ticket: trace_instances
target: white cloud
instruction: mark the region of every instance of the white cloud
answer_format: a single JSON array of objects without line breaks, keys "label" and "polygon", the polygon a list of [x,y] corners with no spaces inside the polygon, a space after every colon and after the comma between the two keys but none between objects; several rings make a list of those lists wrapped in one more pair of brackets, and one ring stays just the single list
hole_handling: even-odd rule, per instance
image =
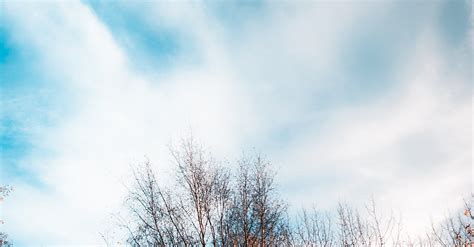
[{"label": "white cloud", "polygon": [[429,226],[431,218],[436,221],[445,217],[448,210],[454,211],[462,205],[462,199],[469,196],[471,177],[466,171],[470,169],[472,163],[471,98],[465,95],[459,98],[459,93],[469,85],[469,78],[451,74],[445,69],[450,61],[444,59],[434,37],[421,35],[418,40],[419,48],[408,63],[399,68],[398,87],[385,97],[374,102],[358,105],[348,106],[331,114],[321,130],[307,133],[294,143],[290,151],[277,156],[274,160],[281,160],[282,186],[289,186],[303,180],[304,190],[296,189],[289,191],[292,203],[310,204],[315,203],[324,208],[334,208],[338,199],[361,203],[374,196],[382,209],[390,209],[401,210],[407,231],[411,233],[421,233]]},{"label": "white cloud", "polygon": [[126,54],[116,43],[108,30],[85,5],[72,3],[50,4],[12,4],[7,6],[10,19],[33,47],[40,51],[44,68],[69,89],[76,91],[74,101],[73,114],[59,119],[55,127],[38,133],[32,140],[46,150],[51,150],[53,154],[46,157],[36,152],[22,160],[45,184],[46,189],[34,188],[27,185],[15,184],[16,189],[6,206],[7,229],[14,238],[32,243],[63,244],[93,243],[98,241],[98,232],[103,230],[107,218],[119,208],[124,190],[122,182],[127,181],[126,174],[130,162],[136,162],[146,155],[165,170],[170,161],[165,145],[178,138],[191,127],[198,136],[221,155],[237,149],[235,145],[246,132],[234,133],[233,129],[245,129],[249,122],[237,116],[245,115],[245,103],[240,102],[229,76],[220,69],[206,63],[196,69],[180,70],[164,77],[159,81],[152,81],[143,78],[127,67]]},{"label": "white cloud", "polygon": [[[170,163],[165,144],[180,137],[191,127],[198,137],[220,157],[235,157],[244,149],[273,134],[274,130],[303,120],[308,123],[296,138],[283,146],[284,150],[270,150],[269,157],[279,166],[281,184],[285,186],[285,194],[294,206],[315,202],[324,207],[331,207],[338,199],[365,200],[372,192],[382,204],[401,209],[409,223],[411,228],[418,229],[431,214],[439,216],[439,211],[459,205],[458,197],[465,195],[470,178],[457,170],[468,169],[471,162],[471,98],[457,97],[464,88],[466,78],[446,72],[446,62],[436,43],[426,46],[435,38],[430,36],[418,38],[419,48],[407,64],[399,67],[395,80],[402,82],[382,99],[355,106],[344,106],[333,112],[326,108],[321,115],[324,121],[316,122],[307,112],[314,105],[312,94],[328,84],[320,75],[339,72],[340,57],[336,56],[344,34],[362,17],[384,8],[373,9],[366,5],[356,9],[341,5],[328,5],[326,9],[311,5],[295,5],[291,11],[272,9],[256,23],[249,21],[238,41],[199,5],[182,6],[170,4],[171,10],[149,5],[143,11],[151,23],[164,23],[189,34],[200,51],[200,63],[174,67],[158,79],[139,74],[131,68],[126,53],[115,41],[113,36],[88,7],[76,2],[47,4],[6,3],[8,21],[12,22],[19,36],[40,52],[42,69],[74,92],[72,115],[59,117],[55,126],[37,131],[32,141],[53,153],[46,156],[36,152],[23,160],[45,183],[45,188],[34,188],[30,185],[18,183],[6,207],[7,230],[14,238],[39,243],[83,244],[99,242],[97,233],[107,227],[109,214],[120,208],[129,164],[141,160],[145,154],[164,172]],[[417,217],[427,209],[419,205],[430,205],[427,217]],[[291,97],[281,98],[275,91],[287,92]],[[256,147],[264,152],[266,147]]]}]

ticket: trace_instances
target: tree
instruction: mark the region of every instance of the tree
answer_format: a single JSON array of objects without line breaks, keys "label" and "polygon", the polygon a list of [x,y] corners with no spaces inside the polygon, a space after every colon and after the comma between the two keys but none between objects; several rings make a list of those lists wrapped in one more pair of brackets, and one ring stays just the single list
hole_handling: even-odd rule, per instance
[{"label": "tree", "polygon": [[269,246],[282,245],[286,242],[290,241],[290,228],[286,216],[286,204],[278,198],[275,189],[274,178],[275,174],[270,168],[270,163],[266,161],[259,155],[255,155],[255,157],[244,157],[238,163],[238,171],[235,180],[237,181],[234,193],[233,206],[231,213],[231,218],[233,229],[233,243],[240,246]]},{"label": "tree", "polygon": [[[12,187],[8,186],[0,186],[0,203],[2,203],[5,198],[12,192]],[[8,234],[4,232],[0,232],[0,247],[3,246],[9,246],[10,244],[10,243],[8,239]],[[4,224],[4,222],[1,218],[0,220],[0,224]]]},{"label": "tree", "polygon": [[235,178],[237,182],[233,194],[233,204],[231,209],[230,218],[232,228],[232,241],[234,245],[249,246],[253,244],[253,232],[256,227],[252,211],[253,210],[252,185],[250,167],[250,162],[244,158],[239,161],[238,173]]},{"label": "tree", "polygon": [[377,209],[376,204],[374,199],[371,199],[369,204],[365,205],[365,210],[364,214],[360,213],[359,210],[355,209],[346,203],[340,203],[337,210],[338,214],[339,234],[338,242],[343,246],[400,246],[401,242],[401,219],[397,218],[391,213],[388,217],[384,217]]},{"label": "tree", "polygon": [[[436,226],[432,225],[432,231],[428,237],[428,241],[443,246],[474,246],[474,231],[473,227],[474,219],[474,213],[472,209],[472,203],[465,201],[464,205],[464,209],[462,214],[460,213],[454,216],[451,216],[444,220],[440,225]],[[471,202],[473,198],[471,195]]]},{"label": "tree", "polygon": [[432,228],[432,232],[414,242],[407,237],[402,239],[401,220],[392,213],[386,214],[378,209],[373,199],[361,210],[346,203],[340,203],[333,213],[322,213],[314,207],[309,210],[303,209],[290,225],[287,203],[279,197],[275,180],[276,173],[272,168],[272,164],[260,155],[246,156],[237,161],[235,170],[226,169],[190,137],[181,141],[180,145],[170,148],[175,167],[175,182],[166,186],[160,185],[159,178],[149,161],[133,169],[134,183],[126,200],[130,214],[128,218],[122,218],[121,225],[128,233],[127,243],[133,246],[254,246],[310,246],[315,247],[344,246],[474,246],[474,232],[472,228],[473,212],[470,204],[466,202],[464,214],[449,218],[439,226]]},{"label": "tree", "polygon": [[129,191],[129,195],[126,201],[134,221],[121,224],[129,233],[128,243],[134,246],[154,246],[175,245],[179,243],[187,246],[195,243],[188,231],[188,227],[183,217],[181,206],[174,200],[171,192],[160,187],[149,162],[146,162],[143,167],[137,168],[133,170],[134,179],[135,183],[133,188]]},{"label": "tree", "polygon": [[226,246],[230,245],[231,240],[230,231],[230,215],[232,203],[231,175],[227,169],[220,167],[216,172],[215,176],[213,192],[213,196],[215,212],[213,214],[209,214],[209,219],[208,217],[213,234],[213,244],[215,245]]},{"label": "tree", "polygon": [[274,185],[275,172],[269,168],[271,164],[259,155],[256,155],[252,160],[251,170],[252,172],[252,201],[254,217],[256,220],[257,231],[254,233],[258,240],[259,246],[274,246],[283,243],[286,239],[287,226],[284,218],[286,213],[286,206],[284,202],[278,198],[275,192],[275,183]]},{"label": "tree", "polygon": [[129,233],[128,243],[135,246],[153,246],[174,245],[193,246],[198,245],[205,246],[209,244],[216,246],[228,245],[230,238],[229,215],[232,198],[232,192],[230,186],[230,174],[228,170],[216,165],[212,157],[204,152],[202,148],[196,144],[192,138],[182,140],[178,148],[170,148],[170,152],[174,159],[176,167],[175,171],[176,177],[175,184],[170,188],[165,188],[158,183],[150,162],[146,162],[144,165],[133,169],[134,181],[134,186],[130,189],[127,201],[130,213],[131,221],[122,220],[122,225]]},{"label": "tree", "polygon": [[246,246],[271,246],[289,244],[291,231],[288,222],[285,203],[279,199],[275,191],[274,178],[275,174],[270,168],[270,163],[258,155],[252,158],[241,158],[237,175],[233,177],[229,170],[218,164],[212,156],[208,153],[190,137],[182,140],[179,146],[170,148],[170,152],[174,159],[176,179],[171,188],[165,188],[160,186],[149,161],[140,167],[133,169],[134,185],[130,190],[127,202],[130,213],[130,221],[122,220],[122,227],[127,230],[129,234],[128,243],[135,246],[149,246],[178,245],[189,246],[200,245],[227,246],[231,245]]},{"label": "tree", "polygon": [[[216,224],[214,216],[219,206],[215,199],[220,197],[216,194],[220,175],[219,170],[214,166],[214,162],[210,155],[206,155],[201,146],[197,145],[192,137],[182,140],[181,145],[179,149],[171,148],[171,153],[175,160],[177,167],[177,181],[183,197],[180,201],[183,211],[198,237],[201,246],[206,246],[207,242],[208,231],[210,231],[213,245],[217,246]],[[218,188],[223,190],[224,193],[226,188]]]},{"label": "tree", "polygon": [[314,206],[309,210],[303,208],[301,214],[297,217],[296,221],[295,234],[295,244],[299,246],[331,246],[335,245],[335,238],[334,227],[332,223],[331,217],[326,213],[321,213]]}]

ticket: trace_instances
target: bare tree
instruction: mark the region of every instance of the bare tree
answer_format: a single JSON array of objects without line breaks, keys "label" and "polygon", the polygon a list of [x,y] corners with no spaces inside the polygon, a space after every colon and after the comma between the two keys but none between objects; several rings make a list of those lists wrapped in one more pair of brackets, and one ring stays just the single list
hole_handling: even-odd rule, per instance
[{"label": "bare tree", "polygon": [[401,219],[394,217],[393,212],[387,217],[383,217],[378,211],[374,200],[372,199],[369,204],[365,206],[365,215],[361,214],[358,210],[351,207],[347,204],[340,203],[338,207],[339,234],[339,238],[338,242],[343,246],[401,246],[401,241],[400,237],[401,233]]},{"label": "bare tree", "polygon": [[213,241],[214,245],[227,246],[229,245],[231,240],[230,231],[231,231],[230,224],[230,215],[232,204],[232,198],[231,181],[230,183],[231,176],[229,171],[223,168],[218,168],[214,178],[213,194],[214,206],[214,212],[208,213],[208,218],[211,229],[213,233]]},{"label": "bare tree", "polygon": [[175,245],[179,243],[185,245],[191,245],[193,241],[182,215],[181,207],[173,200],[171,193],[161,188],[158,184],[154,173],[149,162],[146,162],[144,166],[133,170],[135,184],[134,188],[130,190],[127,202],[135,224],[126,223],[121,225],[131,234],[128,241],[131,245],[138,246],[154,246]]},{"label": "bare tree", "polygon": [[[0,203],[2,203],[5,198],[12,192],[12,187],[8,186],[0,186]],[[10,243],[8,239],[8,234],[4,232],[0,232],[0,247],[3,246],[10,246]],[[0,224],[4,224],[4,222],[1,218],[0,220]]]},{"label": "bare tree", "polygon": [[252,212],[253,206],[251,173],[250,168],[250,162],[248,159],[242,158],[239,162],[238,172],[236,178],[237,182],[233,196],[233,205],[231,209],[231,215],[229,220],[234,223],[232,225],[232,240],[234,245],[249,246],[253,245],[254,237],[253,239],[253,234],[255,227],[255,221]]},{"label": "bare tree", "polygon": [[198,236],[200,245],[205,247],[207,243],[208,231],[210,231],[213,245],[217,246],[216,226],[213,221],[213,214],[216,209],[215,196],[215,188],[218,178],[218,171],[214,166],[214,162],[211,156],[206,154],[201,146],[197,145],[192,137],[182,140],[180,148],[176,149],[171,147],[170,151],[174,158],[177,165],[177,179],[179,187],[182,191],[184,197],[181,203],[183,211],[188,218]]},{"label": "bare tree", "polygon": [[132,221],[122,220],[122,227],[128,231],[129,235],[128,243],[137,246],[159,246],[168,245],[191,246],[198,245],[205,246],[209,244],[216,246],[228,245],[230,238],[230,209],[232,205],[232,191],[230,185],[230,174],[228,170],[218,166],[210,154],[206,154],[201,146],[197,145],[192,138],[183,139],[179,148],[169,148],[175,161],[176,167],[176,183],[167,189],[159,185],[149,162],[140,167],[133,169],[134,181],[134,186],[129,192],[127,202],[131,215]]},{"label": "bare tree", "polygon": [[464,203],[464,213],[446,218],[444,222],[437,226],[432,223],[432,232],[428,236],[428,241],[443,246],[470,246],[468,247],[474,246],[474,231],[473,227],[474,219],[474,213],[471,202],[472,202],[473,196],[471,196],[471,200]]},{"label": "bare tree", "polygon": [[375,246],[383,246],[387,245],[394,246],[399,246],[400,244],[401,224],[401,220],[394,216],[393,212],[389,213],[388,217],[384,217],[378,210],[376,206],[375,200],[371,197],[370,204],[365,206],[368,217],[369,226],[373,236],[374,236],[373,241]]},{"label": "bare tree", "polygon": [[320,213],[314,206],[309,210],[303,209],[301,213],[297,218],[295,230],[295,244],[302,246],[310,246],[314,247],[319,246],[326,247],[335,245],[335,240],[334,231],[331,218],[327,213]]},{"label": "bare tree", "polygon": [[121,219],[121,225],[128,233],[127,243],[133,246],[256,246],[312,246],[316,247],[345,246],[474,246],[472,223],[474,219],[470,203],[466,202],[464,214],[449,218],[439,227],[433,227],[432,232],[425,237],[419,237],[412,240],[407,236],[402,238],[401,220],[392,213],[386,214],[387,210],[378,209],[373,199],[361,210],[344,203],[339,203],[335,215],[320,212],[313,207],[309,210],[303,209],[293,226],[289,222],[287,205],[278,195],[275,180],[276,173],[272,169],[271,164],[260,155],[246,156],[237,161],[237,169],[232,173],[221,165],[208,153],[190,137],[183,140],[177,148],[169,148],[176,165],[176,182],[165,187],[160,185],[150,163],[146,162],[140,167],[133,169],[134,186],[130,189],[127,204],[130,211],[130,217]]},{"label": "bare tree", "polygon": [[286,205],[275,195],[275,186],[274,182],[275,172],[270,167],[270,163],[262,158],[260,155],[256,155],[253,159],[252,170],[253,194],[252,192],[253,210],[257,228],[256,235],[260,246],[274,246],[282,241],[282,234],[285,230],[285,223],[284,218],[286,210]]},{"label": "bare tree", "polygon": [[337,211],[338,215],[339,231],[339,239],[341,246],[369,246],[371,242],[373,237],[371,234],[369,224],[360,214],[357,210],[344,203],[339,203]]},{"label": "bare tree", "polygon": [[240,160],[237,174],[236,175],[236,189],[234,193],[233,206],[231,213],[233,244],[241,246],[265,246],[288,245],[290,241],[290,230],[286,212],[286,204],[278,198],[275,189],[274,179],[275,173],[270,168],[270,163],[264,160],[259,154],[254,157],[245,157]]}]

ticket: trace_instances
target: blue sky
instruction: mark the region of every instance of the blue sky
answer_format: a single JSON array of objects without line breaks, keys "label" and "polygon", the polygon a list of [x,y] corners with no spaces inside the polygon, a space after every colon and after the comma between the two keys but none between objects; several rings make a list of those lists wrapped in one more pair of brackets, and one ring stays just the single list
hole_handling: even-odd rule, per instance
[{"label": "blue sky", "polygon": [[129,163],[140,162],[146,154],[162,171],[169,169],[170,161],[165,147],[191,129],[219,158],[236,159],[241,153],[256,150],[265,153],[278,169],[282,195],[294,208],[315,203],[322,208],[332,208],[340,199],[360,204],[373,195],[381,204],[401,211],[410,232],[418,232],[449,209],[455,208],[471,192],[472,136],[472,29],[471,3],[467,1],[371,2],[218,2],[110,2],[106,1],[28,2],[0,1],[0,182],[15,186],[15,191],[2,207],[6,223],[3,227],[18,245],[45,244],[91,244],[100,242],[97,232],[107,231],[110,213],[120,210]]}]

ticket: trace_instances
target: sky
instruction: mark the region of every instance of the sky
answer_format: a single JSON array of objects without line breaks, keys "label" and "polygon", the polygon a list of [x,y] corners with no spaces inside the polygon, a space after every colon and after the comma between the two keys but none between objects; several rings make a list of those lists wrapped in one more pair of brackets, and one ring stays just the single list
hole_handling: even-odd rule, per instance
[{"label": "sky", "polygon": [[14,191],[1,206],[0,213],[5,222],[0,231],[7,231],[16,246],[85,244],[102,244],[99,233],[110,231],[112,214],[121,210],[131,165],[142,162],[146,156],[166,178],[172,162],[167,147],[191,131],[218,159],[231,163],[245,153],[262,152],[276,167],[280,195],[295,209],[314,204],[324,210],[334,208],[339,200],[361,205],[372,197],[382,209],[392,208],[400,214],[408,232],[415,234],[425,231],[430,224],[457,210],[472,193],[472,119],[472,3],[468,1],[247,1],[238,3],[229,1],[128,1],[41,1],[37,2],[0,0],[0,184],[13,185]]}]

